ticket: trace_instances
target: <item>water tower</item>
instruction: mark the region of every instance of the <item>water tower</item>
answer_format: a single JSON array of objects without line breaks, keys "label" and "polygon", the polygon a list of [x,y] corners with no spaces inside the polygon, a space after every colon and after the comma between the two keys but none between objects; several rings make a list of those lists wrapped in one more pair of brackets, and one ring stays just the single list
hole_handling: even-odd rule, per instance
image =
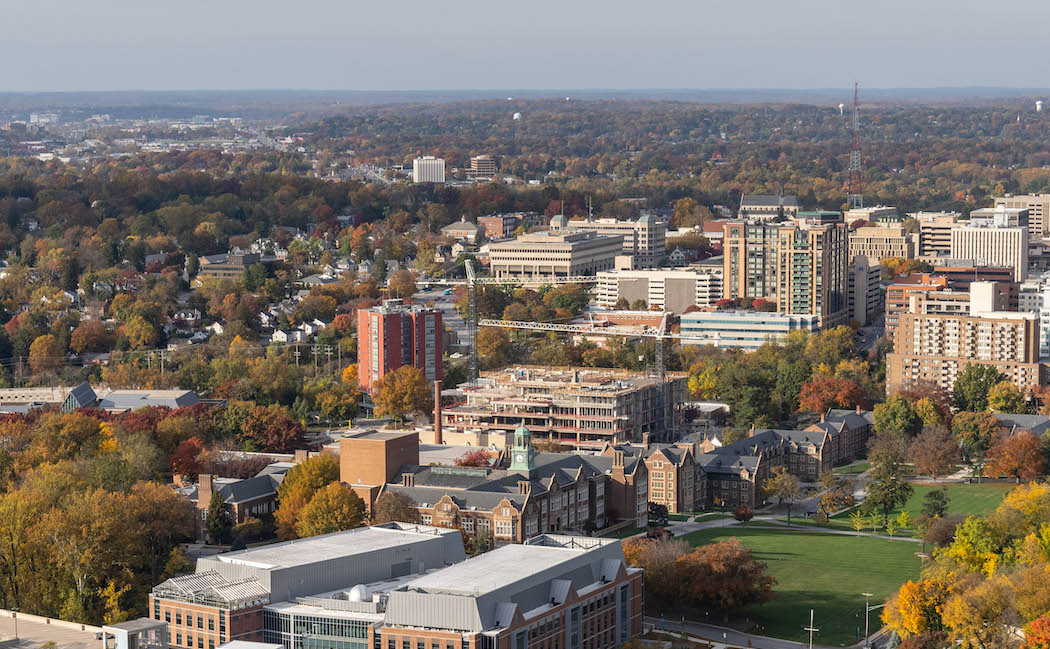
[{"label": "water tower", "polygon": [[845,105],[844,103],[840,103],[838,106],[838,108],[840,112],[840,116],[844,115],[844,111]]},{"label": "water tower", "polygon": [[1043,101],[1041,100],[1037,100],[1035,104],[1036,108],[1036,112],[1042,112],[1043,105]]}]

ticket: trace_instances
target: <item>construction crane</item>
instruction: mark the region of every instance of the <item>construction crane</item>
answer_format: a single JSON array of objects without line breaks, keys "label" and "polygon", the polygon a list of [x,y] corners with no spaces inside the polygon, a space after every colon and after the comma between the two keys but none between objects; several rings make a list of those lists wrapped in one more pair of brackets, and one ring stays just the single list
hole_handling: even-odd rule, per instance
[{"label": "construction crane", "polygon": [[633,337],[651,338],[655,340],[655,354],[654,371],[662,379],[666,374],[666,366],[664,354],[664,341],[669,339],[683,341],[694,341],[698,343],[710,343],[709,339],[693,336],[688,336],[667,331],[668,312],[664,312],[659,326],[655,328],[637,329],[619,326],[597,326],[597,322],[572,324],[568,323],[544,322],[509,321],[490,319],[482,319],[477,323],[481,326],[487,326],[523,330],[556,332],[580,334],[594,334]]},{"label": "construction crane", "polygon": [[467,323],[468,341],[470,353],[469,376],[469,381],[472,386],[476,384],[479,374],[479,366],[477,346],[478,319],[477,304],[477,279],[471,259],[467,259],[464,264],[467,278],[468,316]]}]

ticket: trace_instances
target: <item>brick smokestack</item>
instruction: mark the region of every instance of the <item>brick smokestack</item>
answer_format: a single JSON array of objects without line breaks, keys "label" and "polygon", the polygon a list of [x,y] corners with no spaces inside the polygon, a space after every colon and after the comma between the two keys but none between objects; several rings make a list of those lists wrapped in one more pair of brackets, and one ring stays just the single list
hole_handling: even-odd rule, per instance
[{"label": "brick smokestack", "polygon": [[434,381],[434,443],[439,445],[443,444],[443,439],[441,425],[441,399],[442,381]]}]

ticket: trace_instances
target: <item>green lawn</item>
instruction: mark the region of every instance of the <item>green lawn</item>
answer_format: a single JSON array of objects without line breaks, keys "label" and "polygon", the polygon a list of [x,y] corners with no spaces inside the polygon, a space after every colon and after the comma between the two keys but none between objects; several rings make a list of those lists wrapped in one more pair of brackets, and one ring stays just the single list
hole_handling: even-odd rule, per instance
[{"label": "green lawn", "polygon": [[[702,530],[681,537],[695,546],[735,536],[752,550],[757,559],[767,563],[770,574],[778,580],[776,600],[748,610],[748,617],[763,627],[759,633],[801,642],[809,638],[802,628],[808,623],[810,608],[815,610],[815,626],[821,630],[814,640],[823,645],[853,644],[857,639],[857,629],[864,626],[864,599],[860,592],[874,593],[873,602],[881,602],[907,580],[918,577],[920,561],[915,554],[919,549],[917,543],[827,534],[809,530],[789,530],[748,526]],[[877,612],[873,612],[872,629],[878,629]]]},{"label": "green lawn", "polygon": [[[995,483],[988,482],[979,484],[952,483],[943,485],[947,490],[949,495],[948,516],[980,515],[992,511],[1001,503],[1007,492],[1017,485],[1006,483]],[[930,491],[941,487],[937,485],[913,484],[914,492],[904,507],[909,513],[913,521],[917,519],[921,513],[924,496]],[[852,509],[833,516],[826,527],[854,531],[849,517]],[[817,526],[804,519],[793,517],[793,525],[796,520],[805,525]],[[913,536],[913,530],[903,530],[896,534],[905,536]],[[900,508],[893,511],[893,517],[899,513]],[[872,532],[869,527],[863,531]]]},{"label": "green lawn", "polygon": [[870,462],[859,462],[854,464],[838,467],[833,469],[833,473],[841,475],[857,475],[870,469]]}]

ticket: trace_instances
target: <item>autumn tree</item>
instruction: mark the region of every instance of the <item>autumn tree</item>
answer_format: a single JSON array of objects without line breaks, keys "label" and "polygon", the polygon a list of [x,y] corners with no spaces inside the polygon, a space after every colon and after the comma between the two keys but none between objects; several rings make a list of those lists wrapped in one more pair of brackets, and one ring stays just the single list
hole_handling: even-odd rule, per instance
[{"label": "autumn tree", "polygon": [[882,620],[889,628],[905,638],[943,630],[944,625],[940,612],[949,595],[949,588],[937,580],[928,579],[916,582],[910,580],[900,587],[897,593],[887,603],[882,615]]},{"label": "autumn tree", "polygon": [[84,321],[72,332],[70,340],[70,348],[78,354],[89,352],[101,353],[111,351],[113,343],[113,336],[101,321],[92,319]]},{"label": "autumn tree", "polygon": [[498,327],[484,327],[478,332],[477,341],[477,348],[479,357],[483,365],[487,368],[497,368],[505,366],[508,362],[511,351],[511,342],[506,330]]},{"label": "autumn tree", "polygon": [[859,384],[853,380],[827,375],[815,377],[803,384],[800,399],[799,411],[806,411],[823,413],[832,408],[845,408],[852,409],[864,402],[863,392]]},{"label": "autumn tree", "polygon": [[429,410],[432,404],[432,391],[422,371],[415,367],[405,365],[386,375],[374,384],[374,394],[375,410],[377,415],[390,417],[403,422],[410,412]]},{"label": "autumn tree", "polygon": [[317,492],[300,512],[296,526],[297,535],[302,538],[351,529],[362,526],[365,521],[365,504],[361,498],[348,487],[338,482],[333,482]]},{"label": "autumn tree", "polygon": [[1022,431],[1012,434],[1004,434],[997,437],[988,453],[988,462],[985,471],[990,475],[1005,475],[1015,478],[1018,483],[1035,479],[1043,473],[1046,466],[1046,459],[1039,438],[1029,431]]},{"label": "autumn tree", "polygon": [[1025,409],[1025,398],[1023,393],[1013,381],[1005,380],[997,383],[989,389],[987,398],[988,402],[988,409],[993,412],[1006,413],[1022,413]]},{"label": "autumn tree", "polygon": [[790,525],[791,510],[794,503],[802,494],[801,483],[797,477],[789,473],[784,466],[773,467],[770,477],[763,484],[763,491],[767,497],[776,497],[780,506],[785,506],[787,511],[788,525]]},{"label": "autumn tree", "polygon": [[952,419],[952,433],[961,448],[971,460],[983,458],[987,453],[994,439],[1001,429],[1001,425],[993,414],[986,412],[960,412]]},{"label": "autumn tree", "polygon": [[391,297],[399,298],[412,297],[416,292],[417,288],[414,274],[408,270],[402,269],[393,273],[390,277],[387,285],[389,293]]},{"label": "autumn tree", "polygon": [[237,436],[247,450],[284,453],[290,453],[305,446],[304,429],[302,423],[295,419],[286,407],[275,404],[266,407],[253,405],[249,407]]},{"label": "autumn tree", "polygon": [[183,475],[195,478],[200,474],[200,464],[198,459],[205,448],[202,441],[196,437],[192,437],[179,443],[178,447],[170,459],[170,464],[173,475]]},{"label": "autumn tree", "polygon": [[490,458],[488,452],[484,449],[480,449],[469,450],[456,458],[454,462],[456,466],[473,467],[482,467],[489,466],[490,462]]},{"label": "autumn tree", "polygon": [[301,512],[311,501],[315,493],[339,479],[339,462],[335,455],[328,453],[320,453],[309,458],[294,466],[285,476],[278,488],[278,507],[274,514],[278,536],[287,539],[296,538],[298,522]]},{"label": "autumn tree", "polygon": [[972,363],[965,366],[956,379],[952,391],[952,397],[957,409],[961,411],[979,412],[987,409],[989,391],[997,384],[1007,379],[994,366]]},{"label": "autumn tree", "polygon": [[29,364],[34,374],[37,375],[56,370],[63,366],[65,360],[63,351],[57,338],[49,333],[36,338],[31,345],[29,353]]},{"label": "autumn tree", "polygon": [[140,315],[135,315],[123,325],[121,329],[122,335],[126,338],[131,349],[136,349],[149,348],[155,346],[158,340],[158,333],[156,327],[146,319]]},{"label": "autumn tree", "polygon": [[421,518],[416,503],[403,493],[392,491],[385,491],[376,501],[373,507],[372,514],[373,522],[377,524],[388,522],[420,523]]},{"label": "autumn tree", "polygon": [[776,580],[767,573],[767,565],[755,560],[750,549],[735,538],[699,546],[690,553],[679,558],[677,562],[681,567],[677,575],[681,581],[681,601],[692,605],[724,612],[727,619],[730,613],[772,600],[775,596],[773,590]]},{"label": "autumn tree", "polygon": [[928,475],[934,480],[948,471],[954,462],[958,459],[959,451],[958,445],[945,427],[941,426],[927,426],[910,444],[908,450],[908,458],[915,466],[919,473]]}]

